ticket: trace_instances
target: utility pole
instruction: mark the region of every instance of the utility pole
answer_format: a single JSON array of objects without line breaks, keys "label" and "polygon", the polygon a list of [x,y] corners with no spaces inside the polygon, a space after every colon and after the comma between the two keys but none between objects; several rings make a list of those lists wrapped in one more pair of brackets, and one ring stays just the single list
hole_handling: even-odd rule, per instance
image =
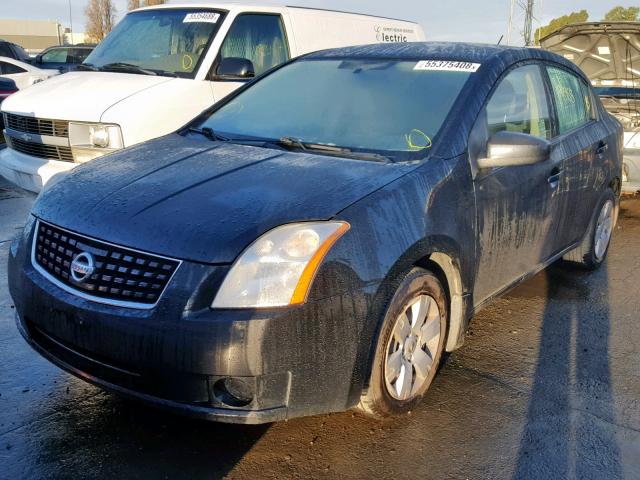
[{"label": "utility pole", "polygon": [[525,10],[525,18],[523,36],[525,46],[529,46],[533,45],[532,40],[532,28],[533,18],[534,0],[525,0],[526,4],[523,6]]},{"label": "utility pole", "polygon": [[510,0],[510,9],[508,26],[507,35],[507,40],[506,44],[511,46],[511,38],[513,26],[514,7],[515,7],[516,0]]},{"label": "utility pole", "polygon": [[71,0],[68,1],[69,7],[69,11],[70,31],[70,42],[72,46],[74,43],[73,32],[72,13]]}]

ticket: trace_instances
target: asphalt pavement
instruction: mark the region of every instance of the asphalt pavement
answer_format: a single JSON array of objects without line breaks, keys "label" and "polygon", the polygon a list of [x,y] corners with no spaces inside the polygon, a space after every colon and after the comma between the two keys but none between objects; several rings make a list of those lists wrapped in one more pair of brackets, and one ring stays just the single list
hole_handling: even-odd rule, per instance
[{"label": "asphalt pavement", "polygon": [[171,478],[205,479],[320,478],[363,479],[384,478],[455,479],[518,478],[640,479],[640,251],[640,198],[624,200],[608,261],[598,272],[590,274],[557,264],[484,309],[473,321],[466,344],[447,359],[422,405],[409,415],[380,422],[352,412],[312,417],[263,426],[237,426],[194,421],[148,408],[101,391],[61,371],[33,352],[21,338],[14,324],[14,311],[7,287],[6,264],[10,241],[23,224],[35,196],[13,189],[0,177],[0,479],[81,478]]}]

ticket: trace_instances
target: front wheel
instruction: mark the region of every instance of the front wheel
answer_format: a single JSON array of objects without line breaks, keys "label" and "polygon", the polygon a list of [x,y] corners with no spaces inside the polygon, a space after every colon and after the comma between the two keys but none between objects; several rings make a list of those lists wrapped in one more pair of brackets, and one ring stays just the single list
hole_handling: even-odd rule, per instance
[{"label": "front wheel", "polygon": [[603,263],[607,255],[613,230],[615,224],[617,208],[616,203],[616,198],[612,190],[608,190],[599,203],[596,215],[591,222],[588,233],[582,243],[575,249],[564,256],[564,260],[577,264],[590,270],[595,270]]},{"label": "front wheel", "polygon": [[374,357],[368,391],[362,396],[359,408],[369,414],[380,417],[407,412],[417,405],[433,381],[442,357],[446,333],[448,311],[445,292],[437,277],[430,272],[415,267],[399,280],[396,291],[386,312],[381,328]]}]

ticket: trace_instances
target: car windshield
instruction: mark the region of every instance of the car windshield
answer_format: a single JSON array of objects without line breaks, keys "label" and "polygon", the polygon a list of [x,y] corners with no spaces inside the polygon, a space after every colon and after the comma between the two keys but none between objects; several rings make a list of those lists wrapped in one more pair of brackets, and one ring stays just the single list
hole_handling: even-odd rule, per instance
[{"label": "car windshield", "polygon": [[199,126],[214,132],[221,138],[260,138],[275,141],[284,139],[291,145],[299,145],[302,149],[310,144],[341,147],[350,150],[378,153],[396,161],[423,158],[437,141],[438,133],[470,73],[461,71],[423,69],[418,61],[362,59],[303,59],[290,64],[261,79],[217,110]]},{"label": "car windshield", "polygon": [[85,60],[85,64],[99,69],[123,71],[134,73],[145,73],[152,72],[159,75],[168,75],[189,78],[194,77],[200,62],[223,19],[223,12],[206,9],[158,9],[134,12],[126,15],[114,29],[93,51]]}]

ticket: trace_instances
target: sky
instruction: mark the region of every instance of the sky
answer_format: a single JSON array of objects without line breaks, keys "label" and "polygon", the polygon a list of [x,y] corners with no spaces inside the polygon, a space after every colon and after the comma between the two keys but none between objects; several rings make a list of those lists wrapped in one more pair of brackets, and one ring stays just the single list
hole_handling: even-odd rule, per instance
[{"label": "sky", "polygon": [[[383,0],[293,0],[287,1],[253,0],[248,3],[287,4],[351,11],[416,21],[422,25],[429,40],[494,43],[498,41],[501,35],[507,35],[510,0]],[[84,10],[87,0],[0,0],[0,18],[41,19],[55,20],[69,27],[69,2],[71,5],[71,15],[74,31],[84,31]],[[536,20],[534,27],[548,23],[551,19],[576,10],[586,9],[590,15],[590,20],[601,20],[605,13],[616,5],[631,6],[637,5],[638,1],[616,0],[537,0],[535,12]],[[523,14],[515,16],[512,44],[521,43],[520,34],[522,29]],[[120,19],[125,12],[127,0],[114,0]],[[174,0],[170,3],[185,3],[181,0]]]}]

